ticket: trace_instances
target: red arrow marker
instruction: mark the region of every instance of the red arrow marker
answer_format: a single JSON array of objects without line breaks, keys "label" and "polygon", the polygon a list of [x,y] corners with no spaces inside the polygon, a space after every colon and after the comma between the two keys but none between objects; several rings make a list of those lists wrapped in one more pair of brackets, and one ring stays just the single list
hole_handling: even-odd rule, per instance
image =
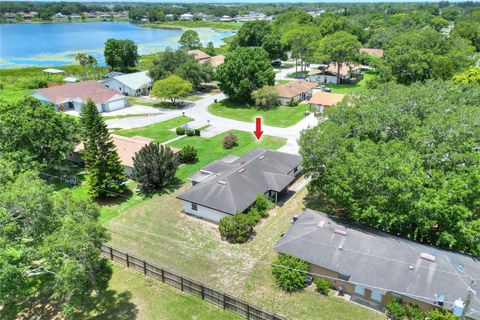
[{"label": "red arrow marker", "polygon": [[256,120],[256,130],[254,131],[253,132],[257,139],[258,140],[260,140],[261,136],[262,136],[263,132],[261,129],[261,123],[262,119],[259,117],[257,117]]}]

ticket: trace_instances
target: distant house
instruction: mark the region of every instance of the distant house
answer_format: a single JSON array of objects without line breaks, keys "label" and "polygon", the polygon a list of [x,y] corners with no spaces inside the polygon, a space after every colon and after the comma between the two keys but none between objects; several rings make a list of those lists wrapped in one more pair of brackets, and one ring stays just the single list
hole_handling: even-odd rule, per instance
[{"label": "distant house", "polygon": [[224,217],[237,214],[245,211],[254,204],[258,194],[262,194],[276,203],[281,197],[287,193],[289,186],[300,172],[301,156],[273,151],[269,151],[258,148],[239,158],[232,156],[214,162],[204,167],[189,178],[194,186],[176,197],[184,202],[184,212],[212,221],[217,222]]},{"label": "distant house", "polygon": [[186,13],[184,14],[183,14],[179,16],[179,20],[186,20],[184,21],[192,20],[194,19],[194,15],[193,15],[190,13]]},{"label": "distant house", "polygon": [[[380,308],[393,298],[400,298],[406,303],[411,303],[426,311],[437,306],[443,306],[450,309],[456,304],[452,311],[459,316],[463,308],[461,298],[466,296],[471,278],[480,276],[480,263],[478,258],[425,245],[348,222],[307,208],[273,247],[275,251],[294,256],[309,263],[308,272],[315,278],[325,277],[334,288],[342,288],[350,296],[352,301]],[[470,305],[471,310],[480,310],[480,300],[474,295]],[[470,317],[480,320],[480,313],[472,313]]]},{"label": "distant house", "polygon": [[345,96],[344,94],[340,94],[320,91],[316,92],[314,92],[312,96],[308,102],[309,103],[311,108],[315,109],[318,112],[323,113],[324,109],[328,107],[331,107],[337,104],[342,101]]},{"label": "distant house", "polygon": [[330,63],[326,69],[324,68],[312,69],[308,72],[310,81],[318,83],[327,83],[336,84],[339,76],[341,82],[343,80],[347,80],[351,78],[353,72],[357,72],[360,68],[359,66],[351,64],[344,64],[343,63],[338,73],[337,64]]},{"label": "distant house", "polygon": [[111,76],[101,82],[107,87],[117,91],[127,96],[133,96],[148,95],[152,87],[153,81],[148,75],[148,71],[143,71],[134,73],[127,74],[123,74]]},{"label": "distant house", "polygon": [[[139,136],[127,137],[114,134],[111,134],[112,141],[114,143],[122,165],[123,165],[125,174],[130,177],[132,176],[133,172],[134,165],[133,160],[134,155],[139,151],[146,145],[154,141],[153,139],[148,138]],[[85,146],[81,143],[75,147],[74,152],[70,155],[69,160],[78,163],[84,162],[81,156],[81,152]],[[175,154],[181,150],[176,148],[171,148]]]},{"label": "distant house", "polygon": [[53,103],[57,111],[66,111],[71,110],[80,111],[84,104],[90,99],[96,104],[99,112],[108,112],[124,108],[127,106],[127,100],[125,96],[113,90],[107,88],[100,83],[94,80],[71,83],[53,87],[41,89],[37,89],[31,96],[35,97],[43,103]]},{"label": "distant house", "polygon": [[16,13],[6,13],[2,16],[6,19],[16,19],[17,16]]},{"label": "distant house", "polygon": [[53,17],[51,18],[56,19],[63,19],[68,17],[60,12],[56,13],[58,14],[53,15]]},{"label": "distant house", "polygon": [[384,54],[384,51],[382,49],[364,48],[360,48],[359,51],[361,53],[366,53],[377,57],[382,58]]},{"label": "distant house", "polygon": [[222,22],[229,22],[233,21],[233,18],[231,16],[225,15],[221,17],[220,20]]},{"label": "distant house", "polygon": [[281,104],[284,105],[288,104],[291,100],[302,101],[310,98],[311,94],[312,94],[313,88],[317,87],[316,83],[304,80],[297,80],[284,84],[280,84],[276,85],[277,95],[279,99]]},{"label": "distant house", "polygon": [[211,63],[214,69],[215,69],[220,65],[224,63],[225,57],[224,55],[215,55],[217,56],[212,56],[210,59],[210,63]]},{"label": "distant house", "polygon": [[211,56],[204,52],[200,50],[196,49],[192,50],[187,51],[187,53],[191,55],[200,63],[205,63],[210,61]]}]

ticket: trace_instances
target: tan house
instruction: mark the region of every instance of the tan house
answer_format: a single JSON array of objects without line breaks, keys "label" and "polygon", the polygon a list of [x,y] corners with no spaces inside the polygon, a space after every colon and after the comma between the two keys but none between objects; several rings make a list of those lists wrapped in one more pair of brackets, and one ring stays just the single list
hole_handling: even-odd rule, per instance
[{"label": "tan house", "polygon": [[[154,141],[153,139],[148,138],[139,136],[127,137],[114,134],[111,134],[112,140],[116,147],[121,163],[124,168],[125,174],[130,177],[132,176],[133,172],[134,165],[133,160],[134,155],[139,151],[146,145]],[[71,161],[79,163],[84,162],[81,156],[81,152],[84,147],[82,142],[75,147],[73,154],[69,158]],[[171,148],[174,153],[177,153],[181,150],[176,148]]]},{"label": "tan house", "polygon": [[317,85],[316,83],[305,80],[296,80],[285,84],[279,84],[275,86],[277,90],[277,95],[282,105],[287,105],[291,100],[299,101],[303,101],[310,98],[313,90]]},{"label": "tan house", "polygon": [[186,52],[191,55],[200,63],[205,63],[209,62],[213,65],[212,66],[214,69],[224,62],[225,56],[223,55],[211,56],[200,50],[196,49],[194,50],[190,50]]},{"label": "tan house", "polygon": [[360,48],[359,51],[361,53],[366,53],[377,57],[382,58],[384,54],[384,51],[382,49],[366,48]]},{"label": "tan house", "polygon": [[213,56],[210,58],[210,62],[215,69],[220,65],[224,63],[225,56],[223,55],[216,55],[218,56]]},{"label": "tan house", "polygon": [[[291,255],[309,263],[309,274],[315,278],[323,278],[329,281],[332,287],[343,290],[346,294],[351,295],[350,300],[376,308],[381,309],[394,297],[400,299],[404,302],[419,306],[424,311],[440,306],[453,310],[455,314],[462,311],[462,299],[466,296],[472,276],[477,277],[480,273],[480,261],[472,256],[425,245],[359,225],[312,210],[306,209],[274,246],[275,251]],[[480,310],[480,301],[475,295],[470,304],[471,309]],[[480,319],[480,314],[472,314],[474,319]]]},{"label": "tan house", "polygon": [[323,113],[324,109],[328,107],[331,107],[341,102],[345,96],[345,94],[340,94],[328,92],[318,91],[319,92],[314,92],[312,96],[308,102],[310,105],[310,107],[314,109],[318,112]]},{"label": "tan house", "polygon": [[337,84],[339,77],[340,79],[340,83],[343,81],[348,80],[352,78],[352,74],[360,70],[360,66],[352,64],[342,64],[339,70],[338,69],[337,64],[330,63],[327,68],[311,69],[308,74],[310,81],[318,83],[326,84],[328,83],[333,84]]}]

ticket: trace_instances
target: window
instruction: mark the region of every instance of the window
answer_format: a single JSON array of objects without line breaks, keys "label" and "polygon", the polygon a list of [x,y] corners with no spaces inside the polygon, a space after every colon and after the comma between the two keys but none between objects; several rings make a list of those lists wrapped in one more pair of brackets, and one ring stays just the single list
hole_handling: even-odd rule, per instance
[{"label": "window", "polygon": [[191,203],[191,208],[193,211],[197,211],[198,210],[197,205],[196,203]]},{"label": "window", "polygon": [[350,275],[343,274],[339,274],[338,277],[340,280],[349,281],[350,277]]},{"label": "window", "polygon": [[355,294],[362,296],[364,296],[365,292],[365,288],[361,286],[356,285],[354,290]]},{"label": "window", "polygon": [[381,302],[382,298],[382,297],[381,293],[377,292],[372,290],[371,293],[371,299],[378,302]]},{"label": "window", "polygon": [[298,172],[298,167],[295,167],[293,171],[294,173]]}]

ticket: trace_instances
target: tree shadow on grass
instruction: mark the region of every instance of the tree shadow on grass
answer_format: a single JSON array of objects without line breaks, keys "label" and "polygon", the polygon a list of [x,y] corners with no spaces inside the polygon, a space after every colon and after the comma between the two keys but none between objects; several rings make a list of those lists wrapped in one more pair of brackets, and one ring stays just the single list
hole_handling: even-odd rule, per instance
[{"label": "tree shadow on grass", "polygon": [[150,198],[156,195],[160,196],[173,193],[174,192],[182,186],[184,182],[178,178],[176,177],[172,179],[169,184],[164,187],[160,190],[154,190],[150,192],[145,192],[139,191],[140,194],[146,198]]},{"label": "tree shadow on grass", "polygon": [[133,191],[129,189],[126,190],[126,191],[113,197],[101,198],[95,199],[96,203],[102,206],[106,206],[105,205],[109,206],[114,205],[118,205],[129,200],[133,195]]},{"label": "tree shadow on grass", "polygon": [[94,314],[94,316],[84,316],[81,318],[92,320],[105,320],[116,319],[125,320],[136,319],[138,312],[137,306],[131,302],[132,295],[130,291],[118,292],[114,290],[108,290],[96,297],[92,297],[89,304],[90,314]]}]

